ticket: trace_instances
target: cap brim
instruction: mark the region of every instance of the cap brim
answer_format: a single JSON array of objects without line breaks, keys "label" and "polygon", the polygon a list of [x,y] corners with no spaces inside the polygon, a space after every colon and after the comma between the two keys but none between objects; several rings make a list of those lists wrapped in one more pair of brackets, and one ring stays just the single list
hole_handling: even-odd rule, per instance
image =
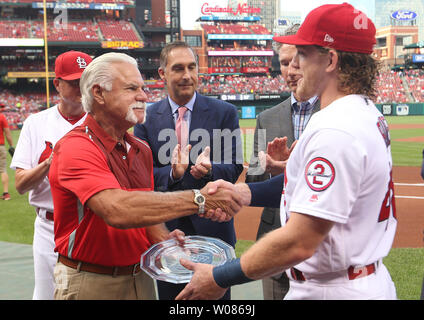
[{"label": "cap brim", "polygon": [[75,74],[71,74],[66,76],[61,76],[60,78],[64,80],[76,80],[81,78],[82,74],[83,73],[73,73]]},{"label": "cap brim", "polygon": [[290,35],[288,36],[281,36],[273,37],[273,40],[280,43],[295,45],[314,45],[314,43],[310,42],[300,38],[296,35]]}]

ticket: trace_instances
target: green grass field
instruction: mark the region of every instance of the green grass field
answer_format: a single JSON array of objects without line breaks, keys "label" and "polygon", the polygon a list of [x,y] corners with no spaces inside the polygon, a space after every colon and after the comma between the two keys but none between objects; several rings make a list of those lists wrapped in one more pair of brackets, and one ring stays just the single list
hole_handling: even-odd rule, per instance
[{"label": "green grass field", "polygon": [[[9,202],[0,200],[0,241],[28,244],[32,244],[33,234],[33,226],[35,215],[34,209],[28,203],[28,195],[19,195],[14,188],[14,170],[8,169],[10,184],[9,191],[12,198]],[[398,293],[398,298],[404,300],[414,300],[419,299],[421,291],[421,287],[424,274],[424,248],[399,248],[397,249],[392,249],[389,255],[384,261],[389,270],[396,285]],[[401,138],[424,136],[424,129],[391,130],[393,162],[395,166],[421,166],[422,157],[422,151],[424,147],[423,143],[401,142],[392,141]],[[389,123],[405,123],[424,124],[424,116],[411,116],[407,117],[387,117]],[[245,160],[249,161],[252,148],[253,140],[253,130],[246,135],[244,145],[247,150],[244,150]],[[236,250],[238,257],[254,242],[241,240],[237,243]],[[256,120],[240,120],[240,126],[243,128],[255,128]],[[20,131],[13,131],[13,137],[15,145],[18,139]],[[8,156],[8,167],[10,164],[10,156]]]}]

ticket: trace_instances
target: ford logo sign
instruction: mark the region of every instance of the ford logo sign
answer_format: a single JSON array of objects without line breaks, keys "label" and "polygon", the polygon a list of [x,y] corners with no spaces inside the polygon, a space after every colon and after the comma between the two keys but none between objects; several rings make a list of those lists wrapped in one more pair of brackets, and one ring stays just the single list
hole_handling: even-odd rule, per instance
[{"label": "ford logo sign", "polygon": [[407,21],[416,19],[417,15],[415,12],[406,10],[400,10],[393,12],[391,15],[392,18],[398,20],[403,21]]}]

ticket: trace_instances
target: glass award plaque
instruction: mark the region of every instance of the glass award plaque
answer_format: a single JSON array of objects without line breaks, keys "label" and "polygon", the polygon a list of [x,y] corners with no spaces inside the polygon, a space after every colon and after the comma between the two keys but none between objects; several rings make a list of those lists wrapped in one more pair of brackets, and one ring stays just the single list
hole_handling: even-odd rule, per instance
[{"label": "glass award plaque", "polygon": [[188,283],[192,276],[193,272],[182,266],[179,262],[181,258],[195,262],[216,265],[220,265],[228,261],[236,258],[235,252],[232,246],[221,240],[216,238],[200,236],[186,236],[184,246],[182,246],[174,239],[168,240],[155,244],[142,255],[140,264],[141,268],[150,276],[155,279],[173,283]]}]

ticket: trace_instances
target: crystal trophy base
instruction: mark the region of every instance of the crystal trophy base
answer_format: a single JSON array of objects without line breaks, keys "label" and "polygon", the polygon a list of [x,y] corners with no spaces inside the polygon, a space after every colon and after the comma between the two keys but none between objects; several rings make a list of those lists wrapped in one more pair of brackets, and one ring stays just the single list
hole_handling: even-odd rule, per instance
[{"label": "crystal trophy base", "polygon": [[235,252],[232,246],[221,240],[216,238],[199,236],[186,236],[184,246],[180,246],[178,242],[174,239],[168,240],[155,244],[144,253],[141,257],[141,269],[145,271],[148,275],[155,279],[173,283],[188,283],[192,276],[193,272],[182,266],[179,261],[182,258],[198,263],[210,264],[215,266],[220,265],[228,261],[236,258]]}]

